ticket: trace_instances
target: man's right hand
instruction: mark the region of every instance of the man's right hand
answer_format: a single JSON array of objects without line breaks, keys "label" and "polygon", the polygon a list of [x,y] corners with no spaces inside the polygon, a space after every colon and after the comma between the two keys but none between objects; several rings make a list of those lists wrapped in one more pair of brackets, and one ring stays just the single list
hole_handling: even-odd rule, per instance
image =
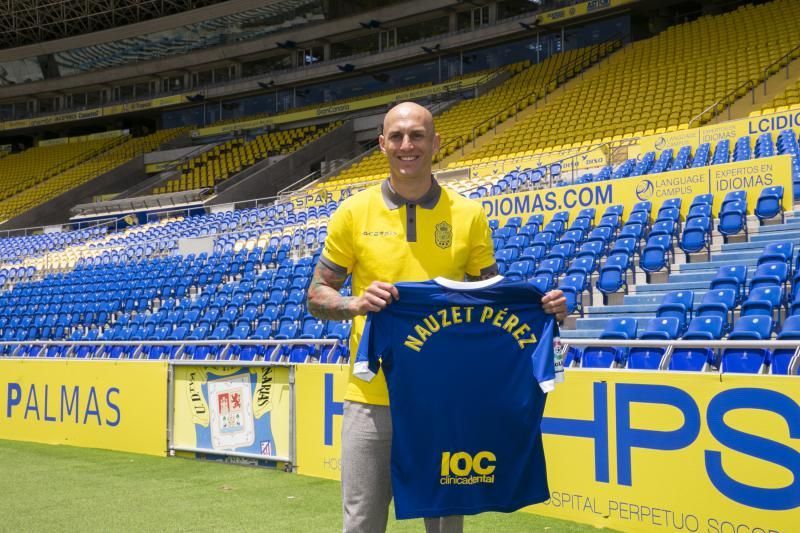
[{"label": "man's right hand", "polygon": [[378,312],[386,308],[392,301],[399,300],[399,293],[396,287],[389,283],[378,281],[373,281],[365,290],[361,296],[355,297],[350,301],[351,311],[356,315],[365,315],[369,312]]}]

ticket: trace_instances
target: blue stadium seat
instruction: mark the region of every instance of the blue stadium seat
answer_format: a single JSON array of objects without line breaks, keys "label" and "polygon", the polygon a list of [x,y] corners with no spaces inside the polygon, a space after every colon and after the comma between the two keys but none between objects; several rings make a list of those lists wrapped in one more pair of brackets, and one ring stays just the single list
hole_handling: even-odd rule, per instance
[{"label": "blue stadium seat", "polygon": [[567,301],[567,312],[570,314],[577,311],[583,316],[583,292],[587,290],[590,285],[587,281],[586,275],[581,273],[577,273],[571,275],[565,276],[559,284],[559,288],[563,291]]},{"label": "blue stadium seat", "polygon": [[764,188],[758,198],[754,212],[760,223],[780,215],[782,224],[784,221],[784,212],[782,203],[783,201],[784,189],[782,185]]},{"label": "blue stadium seat", "polygon": [[784,290],[782,286],[775,286],[765,285],[754,288],[750,291],[747,298],[741,305],[740,316],[767,316],[777,321],[780,317],[774,317],[776,311],[779,312],[784,300]]},{"label": "blue stadium seat", "polygon": [[736,306],[743,301],[744,297],[748,273],[746,265],[729,265],[720,267],[710,284],[710,290],[725,289],[725,288],[734,290],[736,294]]},{"label": "blue stadium seat", "polygon": [[760,286],[767,286],[774,285],[781,286],[785,285],[788,279],[788,266],[784,263],[767,263],[758,266],[750,281],[750,291]]},{"label": "blue stadium seat", "polygon": [[[624,366],[627,349],[611,347],[586,347],[581,356],[581,367],[586,368],[609,368],[613,366]],[[634,339],[636,335],[637,325],[637,320],[632,318],[611,318],[599,337],[601,339],[618,339],[627,340]]]},{"label": "blue stadium seat", "polygon": [[[709,348],[674,348],[668,366],[668,370],[691,371],[701,371],[708,366],[712,368],[718,368],[719,362],[714,350]],[[697,341],[708,340],[720,340],[723,333],[723,322],[719,316],[707,316],[705,317],[696,317],[692,319],[686,332],[682,337],[683,340],[693,340]]]},{"label": "blue stadium seat", "polygon": [[687,263],[689,259],[689,254],[696,253],[706,250],[710,260],[711,228],[711,221],[709,217],[699,216],[686,221],[680,241],[680,246],[687,256]]},{"label": "blue stadium seat", "polygon": [[[786,375],[790,373],[794,367],[795,373],[800,359],[797,354],[799,348],[779,348],[772,351],[769,357],[769,373],[774,374]],[[784,321],[776,340],[789,340],[800,341],[800,316],[789,316]]]},{"label": "blue stadium seat", "polygon": [[733,315],[733,311],[736,306],[736,294],[734,289],[716,289],[710,290],[704,295],[701,303],[696,310],[695,316],[699,317],[718,316],[721,320],[725,331],[729,330]]},{"label": "blue stadium seat", "polygon": [[748,233],[746,220],[747,216],[747,206],[745,201],[730,201],[723,205],[719,215],[718,231],[723,235],[725,242],[728,242],[728,237],[735,235],[743,231],[747,239]]},{"label": "blue stadium seat", "polygon": [[338,341],[336,345],[329,349],[327,354],[320,358],[320,362],[327,363],[344,363],[348,361],[350,356],[349,351],[348,342],[350,334],[351,324],[348,322],[329,322],[328,327],[328,331],[324,338],[329,339],[334,339]]},{"label": "blue stadium seat", "polygon": [[656,235],[648,238],[648,240],[640,255],[640,265],[643,270],[648,273],[658,272],[664,269],[670,270],[671,259],[670,256],[672,249],[672,237],[667,235]]},{"label": "blue stadium seat", "polygon": [[[722,360],[722,372],[737,373],[758,373],[767,360],[768,349],[738,348],[728,348],[723,351]],[[771,317],[761,316],[744,316],[737,320],[733,330],[728,337],[728,340],[769,340],[773,326]]]},{"label": "blue stadium seat", "polygon": [[605,295],[612,294],[624,289],[627,294],[627,273],[630,266],[630,256],[622,253],[619,253],[608,257],[605,264],[599,269],[599,276],[596,282],[596,287]]},{"label": "blue stadium seat", "polygon": [[[658,369],[666,349],[662,347],[636,347],[630,349],[627,361],[627,368],[635,369],[656,370]],[[678,319],[673,317],[661,317],[650,320],[645,330],[638,338],[642,340],[674,340],[678,336],[680,325]]]},{"label": "blue stadium seat", "polygon": [[688,326],[689,322],[692,317],[694,298],[694,291],[682,290],[680,291],[673,291],[665,294],[656,312],[656,317],[661,318],[666,318],[670,317],[678,320],[679,329],[678,333],[683,334]]}]

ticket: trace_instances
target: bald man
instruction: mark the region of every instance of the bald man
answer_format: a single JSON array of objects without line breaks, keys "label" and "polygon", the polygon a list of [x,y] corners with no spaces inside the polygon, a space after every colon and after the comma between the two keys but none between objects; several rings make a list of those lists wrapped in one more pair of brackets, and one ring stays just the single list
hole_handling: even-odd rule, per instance
[{"label": "bald man", "polygon": [[[327,239],[308,292],[308,309],[314,316],[329,320],[352,320],[350,354],[356,353],[368,312],[379,312],[398,297],[396,282],[425,281],[439,276],[458,281],[477,281],[498,275],[489,224],[480,204],[440,186],[432,175],[432,159],[440,144],[431,113],[417,103],[407,102],[393,107],[385,117],[379,144],[389,163],[390,173],[388,179],[345,200],[330,220]],[[342,484],[344,527],[345,533],[386,531],[388,508],[392,497],[390,463],[392,429],[385,378],[381,371],[371,383],[350,377],[345,397],[342,438]],[[463,530],[463,516],[425,519],[426,532],[459,532]],[[566,314],[566,302],[561,291],[551,291],[542,300],[545,311],[562,319]],[[339,292],[349,273],[352,277],[352,297],[342,296]]]}]

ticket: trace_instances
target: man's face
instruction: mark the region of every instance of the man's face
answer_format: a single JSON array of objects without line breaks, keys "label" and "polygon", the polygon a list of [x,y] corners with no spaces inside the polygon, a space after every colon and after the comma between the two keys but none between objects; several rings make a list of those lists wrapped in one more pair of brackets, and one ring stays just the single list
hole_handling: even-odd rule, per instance
[{"label": "man's face", "polygon": [[433,154],[439,149],[439,135],[434,133],[432,119],[429,113],[419,106],[398,106],[388,114],[384,123],[384,133],[379,138],[381,150],[386,154],[392,176],[397,178],[414,179],[430,178]]}]

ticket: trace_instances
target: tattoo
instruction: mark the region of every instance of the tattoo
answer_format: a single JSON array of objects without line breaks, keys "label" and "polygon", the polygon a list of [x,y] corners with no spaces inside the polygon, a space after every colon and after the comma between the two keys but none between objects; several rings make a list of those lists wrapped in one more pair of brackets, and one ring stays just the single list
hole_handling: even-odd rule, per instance
[{"label": "tattoo", "polygon": [[352,319],[354,315],[349,308],[349,304],[353,297],[346,297],[338,293],[347,278],[347,273],[336,270],[319,261],[314,271],[307,295],[307,306],[309,313],[318,318],[325,320],[347,320]]},{"label": "tattoo", "polygon": [[499,274],[499,269],[496,263],[482,270],[478,276],[473,276],[468,274],[467,273],[465,277],[467,281],[471,282],[484,280],[489,279]]}]

